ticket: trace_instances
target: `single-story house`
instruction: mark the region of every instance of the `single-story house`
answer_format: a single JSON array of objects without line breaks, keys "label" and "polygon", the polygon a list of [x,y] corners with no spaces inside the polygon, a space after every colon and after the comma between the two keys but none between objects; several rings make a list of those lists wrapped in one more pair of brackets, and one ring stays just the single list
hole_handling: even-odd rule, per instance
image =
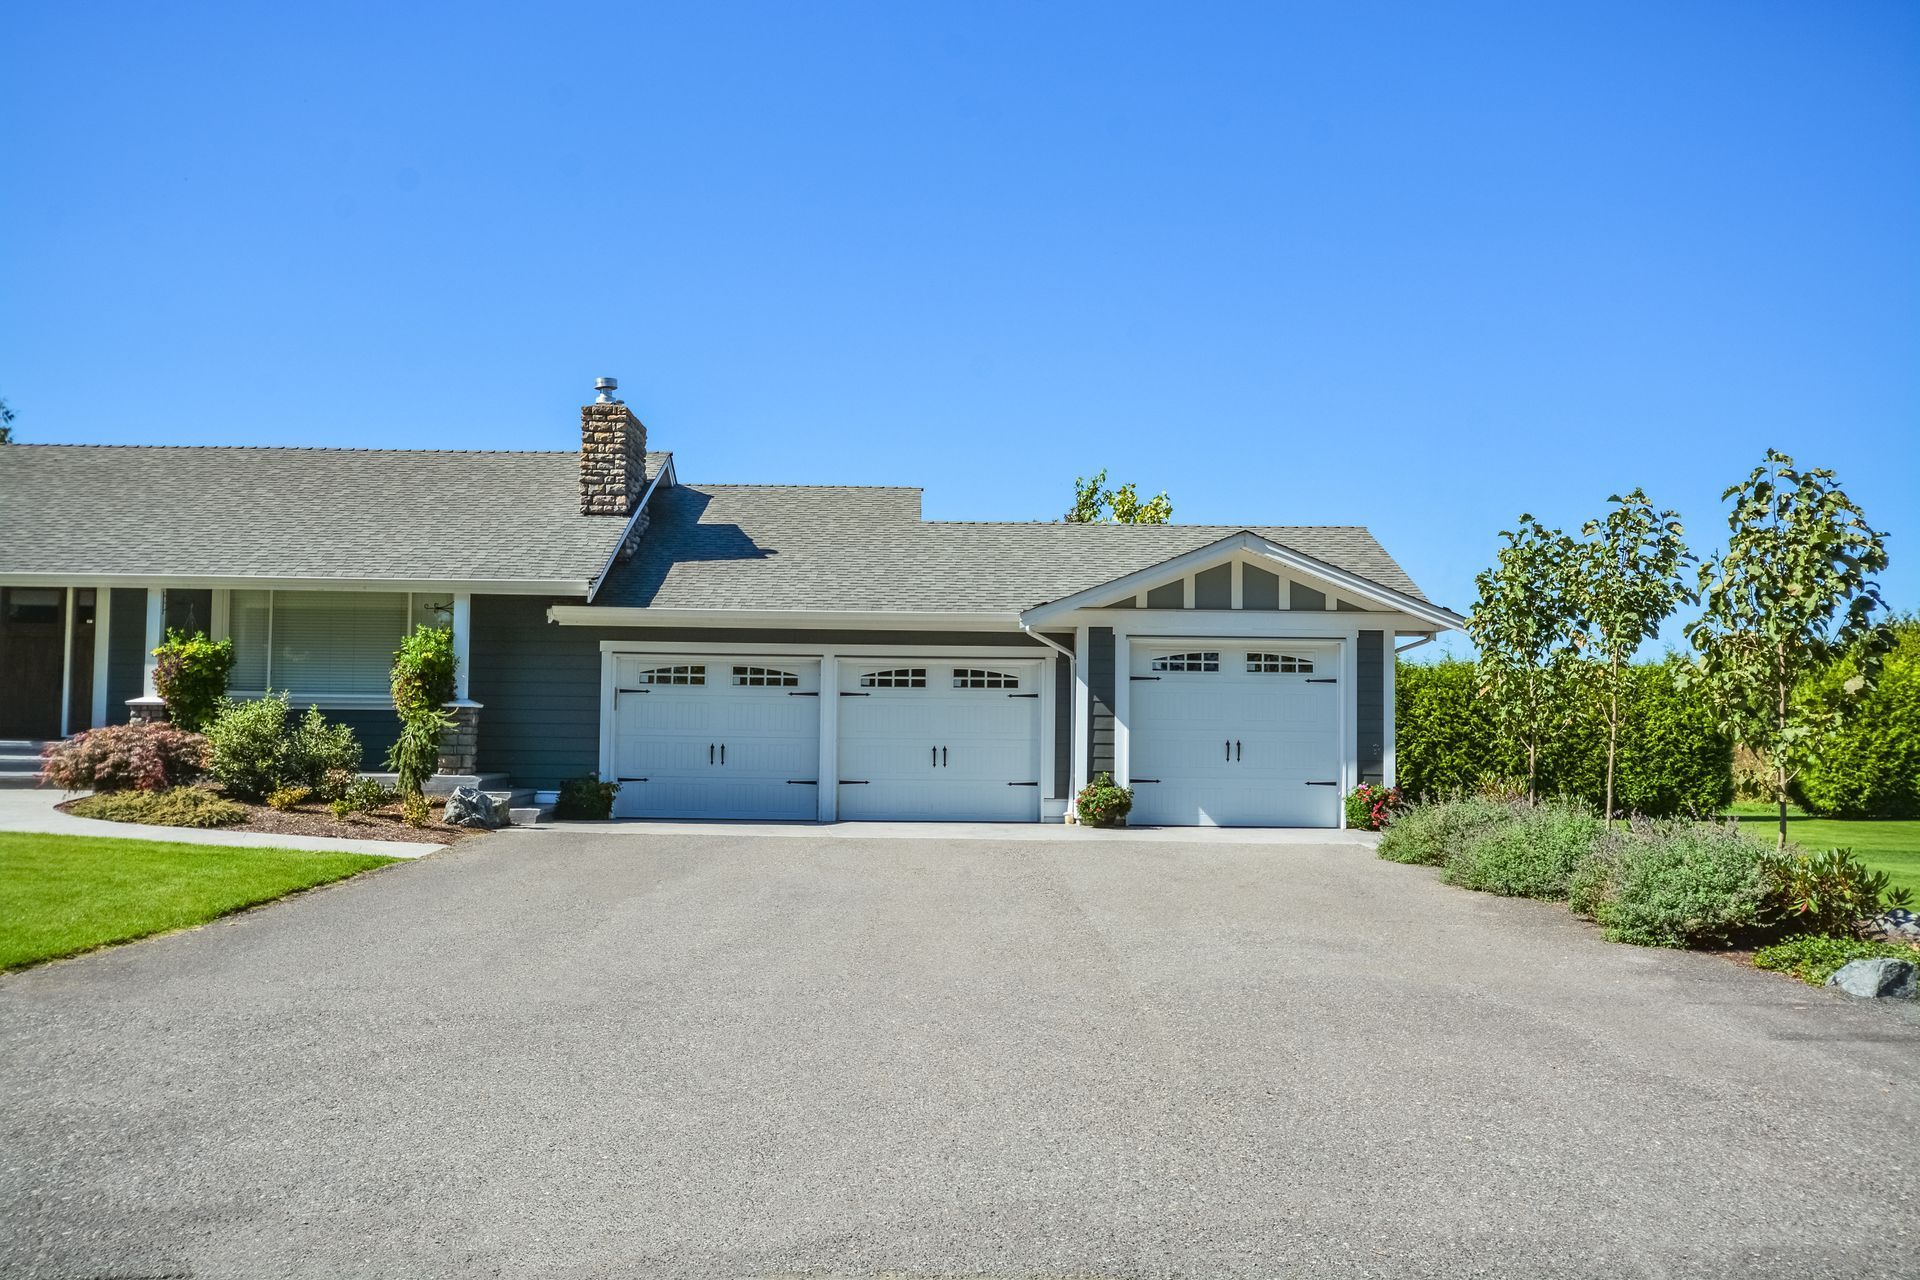
[{"label": "single-story house", "polygon": [[514,786],[547,789],[589,772],[619,781],[618,816],[673,818],[1059,820],[1077,789],[1102,771],[1136,790],[1134,823],[1340,826],[1343,795],[1358,783],[1394,780],[1394,649],[1463,622],[1430,601],[1365,528],[926,521],[919,488],[708,484],[685,481],[628,407],[605,390],[583,409],[580,453],[14,444],[0,448],[0,739],[43,739],[159,713],[148,656],[169,627],[198,628],[235,642],[234,695],[279,690],[353,724],[376,761],[396,732],[386,685],[396,643],[415,623],[450,623],[461,668],[444,772],[504,775]]}]

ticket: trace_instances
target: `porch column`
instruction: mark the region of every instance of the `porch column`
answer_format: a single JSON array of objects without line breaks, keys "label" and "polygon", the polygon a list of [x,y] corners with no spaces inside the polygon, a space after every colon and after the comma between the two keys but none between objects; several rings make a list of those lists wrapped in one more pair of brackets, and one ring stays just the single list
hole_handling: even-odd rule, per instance
[{"label": "porch column", "polygon": [[108,720],[108,691],[107,687],[112,588],[104,585],[95,588],[95,631],[94,635],[91,728],[105,727]]},{"label": "porch column", "polygon": [[480,704],[470,698],[471,620],[471,593],[457,592],[453,594],[451,624],[453,654],[456,661],[456,680],[453,700],[446,705],[455,722],[443,735],[437,767],[439,774],[473,775],[478,773],[478,741]]},{"label": "porch column", "polygon": [[454,696],[455,702],[464,702],[470,699],[470,662],[471,594],[467,592],[457,592],[453,594],[451,623],[453,655],[456,661],[456,683]]},{"label": "porch column", "polygon": [[65,738],[72,734],[72,695],[75,589],[70,586],[64,591],[64,613],[60,718],[60,737]]},{"label": "porch column", "polygon": [[154,680],[154,662],[152,651],[158,648],[163,638],[164,602],[164,588],[148,587],[147,592],[144,649],[142,656],[142,696],[128,701],[130,722],[164,721],[168,717],[164,700],[159,697]]}]

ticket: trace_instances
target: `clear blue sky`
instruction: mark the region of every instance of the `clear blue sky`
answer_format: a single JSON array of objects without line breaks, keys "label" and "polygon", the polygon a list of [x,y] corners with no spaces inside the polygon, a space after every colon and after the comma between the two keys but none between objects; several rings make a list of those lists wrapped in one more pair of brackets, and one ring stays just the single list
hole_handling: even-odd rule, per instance
[{"label": "clear blue sky", "polygon": [[919,484],[932,518],[1051,518],[1094,467],[1172,494],[1182,522],[1366,522],[1436,599],[1463,609],[1498,529],[1521,509],[1572,525],[1633,484],[1681,510],[1702,543],[1722,531],[1718,494],[1773,445],[1837,470],[1876,523],[1895,534],[1889,598],[1920,606],[1920,13],[1913,3],[1370,6],[870,5],[520,7],[79,5],[24,1],[0,15],[5,176],[0,205],[0,385],[25,440],[572,448],[593,376],[611,372],[688,480]]}]

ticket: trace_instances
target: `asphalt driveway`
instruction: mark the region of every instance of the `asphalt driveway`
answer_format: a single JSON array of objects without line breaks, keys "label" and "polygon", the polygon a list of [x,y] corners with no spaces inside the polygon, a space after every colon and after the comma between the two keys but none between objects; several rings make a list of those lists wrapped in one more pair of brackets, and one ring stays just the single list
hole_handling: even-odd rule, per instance
[{"label": "asphalt driveway", "polygon": [[1558,909],[1468,894],[1349,846],[766,837],[718,829],[692,834],[529,832],[476,842],[201,929],[0,979],[0,1275],[44,1277],[491,1276],[1892,1276],[1920,1272],[1915,1011],[1863,1006],[1710,957],[1609,946]]}]

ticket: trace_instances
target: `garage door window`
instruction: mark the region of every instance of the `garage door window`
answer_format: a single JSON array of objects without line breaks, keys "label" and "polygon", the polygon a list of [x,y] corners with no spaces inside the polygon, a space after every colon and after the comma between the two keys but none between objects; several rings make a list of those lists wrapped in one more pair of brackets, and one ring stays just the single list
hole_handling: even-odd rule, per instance
[{"label": "garage door window", "polygon": [[761,687],[796,687],[799,683],[798,673],[755,666],[734,666],[732,672],[732,683],[736,686]]},{"label": "garage door window", "polygon": [[1164,655],[1154,658],[1150,668],[1155,672],[1218,672],[1220,668],[1220,653],[1216,651],[1196,651]]},{"label": "garage door window", "polygon": [[925,668],[903,668],[877,671],[863,674],[860,679],[861,688],[927,688],[927,673]]},{"label": "garage door window", "polygon": [[636,683],[646,685],[704,685],[706,681],[706,669],[704,665],[677,665],[644,670],[636,674]]},{"label": "garage door window", "polygon": [[1315,668],[1312,659],[1281,653],[1262,653],[1256,652],[1247,654],[1247,672],[1257,674],[1311,674]]},{"label": "garage door window", "polygon": [[1016,674],[983,669],[955,669],[952,686],[957,689],[1018,689],[1020,682]]}]

